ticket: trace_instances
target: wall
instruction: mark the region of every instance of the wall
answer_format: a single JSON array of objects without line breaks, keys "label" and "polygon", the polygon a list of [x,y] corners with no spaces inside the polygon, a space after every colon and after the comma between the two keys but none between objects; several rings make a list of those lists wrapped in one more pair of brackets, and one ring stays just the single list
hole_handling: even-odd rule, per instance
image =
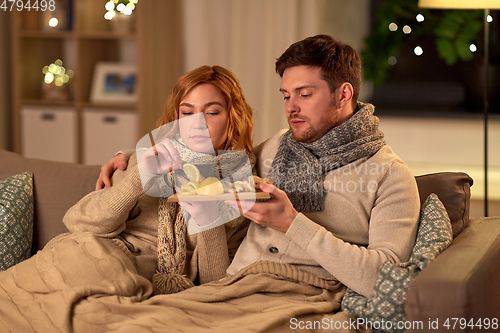
[{"label": "wall", "polygon": [[[474,181],[471,191],[472,207],[470,216],[484,216],[484,181],[484,124],[481,116],[470,119],[407,117],[386,116],[380,115],[380,128],[384,132],[386,141],[401,158],[408,164],[414,175],[451,171],[464,172],[470,175]],[[500,147],[496,143],[500,142],[500,118],[496,117],[489,120],[488,129],[489,136],[488,171],[488,196],[490,200],[489,216],[500,216]]]},{"label": "wall", "polygon": [[11,97],[10,83],[10,35],[10,13],[2,10],[0,13],[0,95],[3,96],[0,100],[0,149],[11,149],[10,131],[10,127],[11,120],[10,116],[11,102],[10,95]]}]

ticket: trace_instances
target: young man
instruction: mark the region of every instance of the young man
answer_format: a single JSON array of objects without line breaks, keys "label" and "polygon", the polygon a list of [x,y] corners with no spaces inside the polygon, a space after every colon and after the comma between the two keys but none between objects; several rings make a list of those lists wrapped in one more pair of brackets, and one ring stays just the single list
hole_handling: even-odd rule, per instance
[{"label": "young man", "polygon": [[357,102],[361,81],[361,62],[354,49],[327,36],[321,35],[304,39],[290,46],[276,62],[276,71],[282,78],[280,90],[285,100],[285,110],[290,130],[279,133],[256,148],[259,176],[271,178],[275,186],[262,185],[261,190],[272,193],[273,199],[268,203],[247,204],[245,216],[253,222],[228,271],[230,275],[258,260],[270,260],[294,265],[306,272],[326,278],[334,277],[362,295],[370,296],[380,268],[384,261],[399,262],[408,260],[416,236],[420,203],[415,180],[409,169],[383,140],[383,135],[378,128],[378,118],[373,115],[374,106]]},{"label": "young man", "polygon": [[[303,272],[325,279],[337,279],[360,294],[368,296],[372,293],[380,268],[385,261],[398,262],[408,260],[417,232],[420,203],[416,183],[409,169],[384,141],[378,126],[378,118],[373,115],[374,105],[357,102],[361,81],[361,61],[353,48],[324,35],[317,35],[292,44],[276,62],[276,71],[282,78],[280,90],[285,100],[285,110],[290,129],[279,133],[255,148],[258,175],[272,179],[274,185],[261,184],[261,190],[272,193],[273,199],[265,203],[241,203],[245,211],[244,215],[253,221],[245,238],[227,272],[232,275],[259,261],[291,265]],[[115,167],[116,158],[104,166],[97,188],[102,187]],[[236,207],[236,202],[227,202]]]}]

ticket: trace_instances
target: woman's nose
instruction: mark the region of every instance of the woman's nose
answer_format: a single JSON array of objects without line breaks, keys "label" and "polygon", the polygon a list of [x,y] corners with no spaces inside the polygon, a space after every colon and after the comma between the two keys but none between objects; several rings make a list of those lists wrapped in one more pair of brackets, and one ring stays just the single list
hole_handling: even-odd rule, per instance
[{"label": "woman's nose", "polygon": [[201,129],[206,129],[207,127],[207,126],[204,114],[205,113],[202,112],[195,114],[191,117],[193,117],[193,122],[194,128]]}]

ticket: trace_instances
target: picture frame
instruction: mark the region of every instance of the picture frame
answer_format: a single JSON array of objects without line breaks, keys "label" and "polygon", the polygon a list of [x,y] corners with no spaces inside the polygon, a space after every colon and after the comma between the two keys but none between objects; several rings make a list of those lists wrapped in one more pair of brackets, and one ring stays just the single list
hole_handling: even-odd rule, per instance
[{"label": "picture frame", "polygon": [[91,90],[90,100],[94,103],[124,103],[131,104],[136,102],[137,94],[137,75],[136,66],[132,63],[108,62],[98,62],[95,66]]}]

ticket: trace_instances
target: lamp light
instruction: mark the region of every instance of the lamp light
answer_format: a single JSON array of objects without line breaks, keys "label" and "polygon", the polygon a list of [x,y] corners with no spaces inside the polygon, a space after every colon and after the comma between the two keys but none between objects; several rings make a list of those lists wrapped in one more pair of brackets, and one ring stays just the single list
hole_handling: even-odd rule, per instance
[{"label": "lamp light", "polygon": [[488,214],[488,124],[489,102],[489,79],[488,75],[489,59],[489,25],[488,18],[490,9],[500,9],[500,0],[419,0],[418,7],[438,9],[484,9],[484,43],[485,47],[484,54],[484,81],[483,104],[484,128],[484,177],[485,181],[484,188],[484,213],[487,218]]}]

